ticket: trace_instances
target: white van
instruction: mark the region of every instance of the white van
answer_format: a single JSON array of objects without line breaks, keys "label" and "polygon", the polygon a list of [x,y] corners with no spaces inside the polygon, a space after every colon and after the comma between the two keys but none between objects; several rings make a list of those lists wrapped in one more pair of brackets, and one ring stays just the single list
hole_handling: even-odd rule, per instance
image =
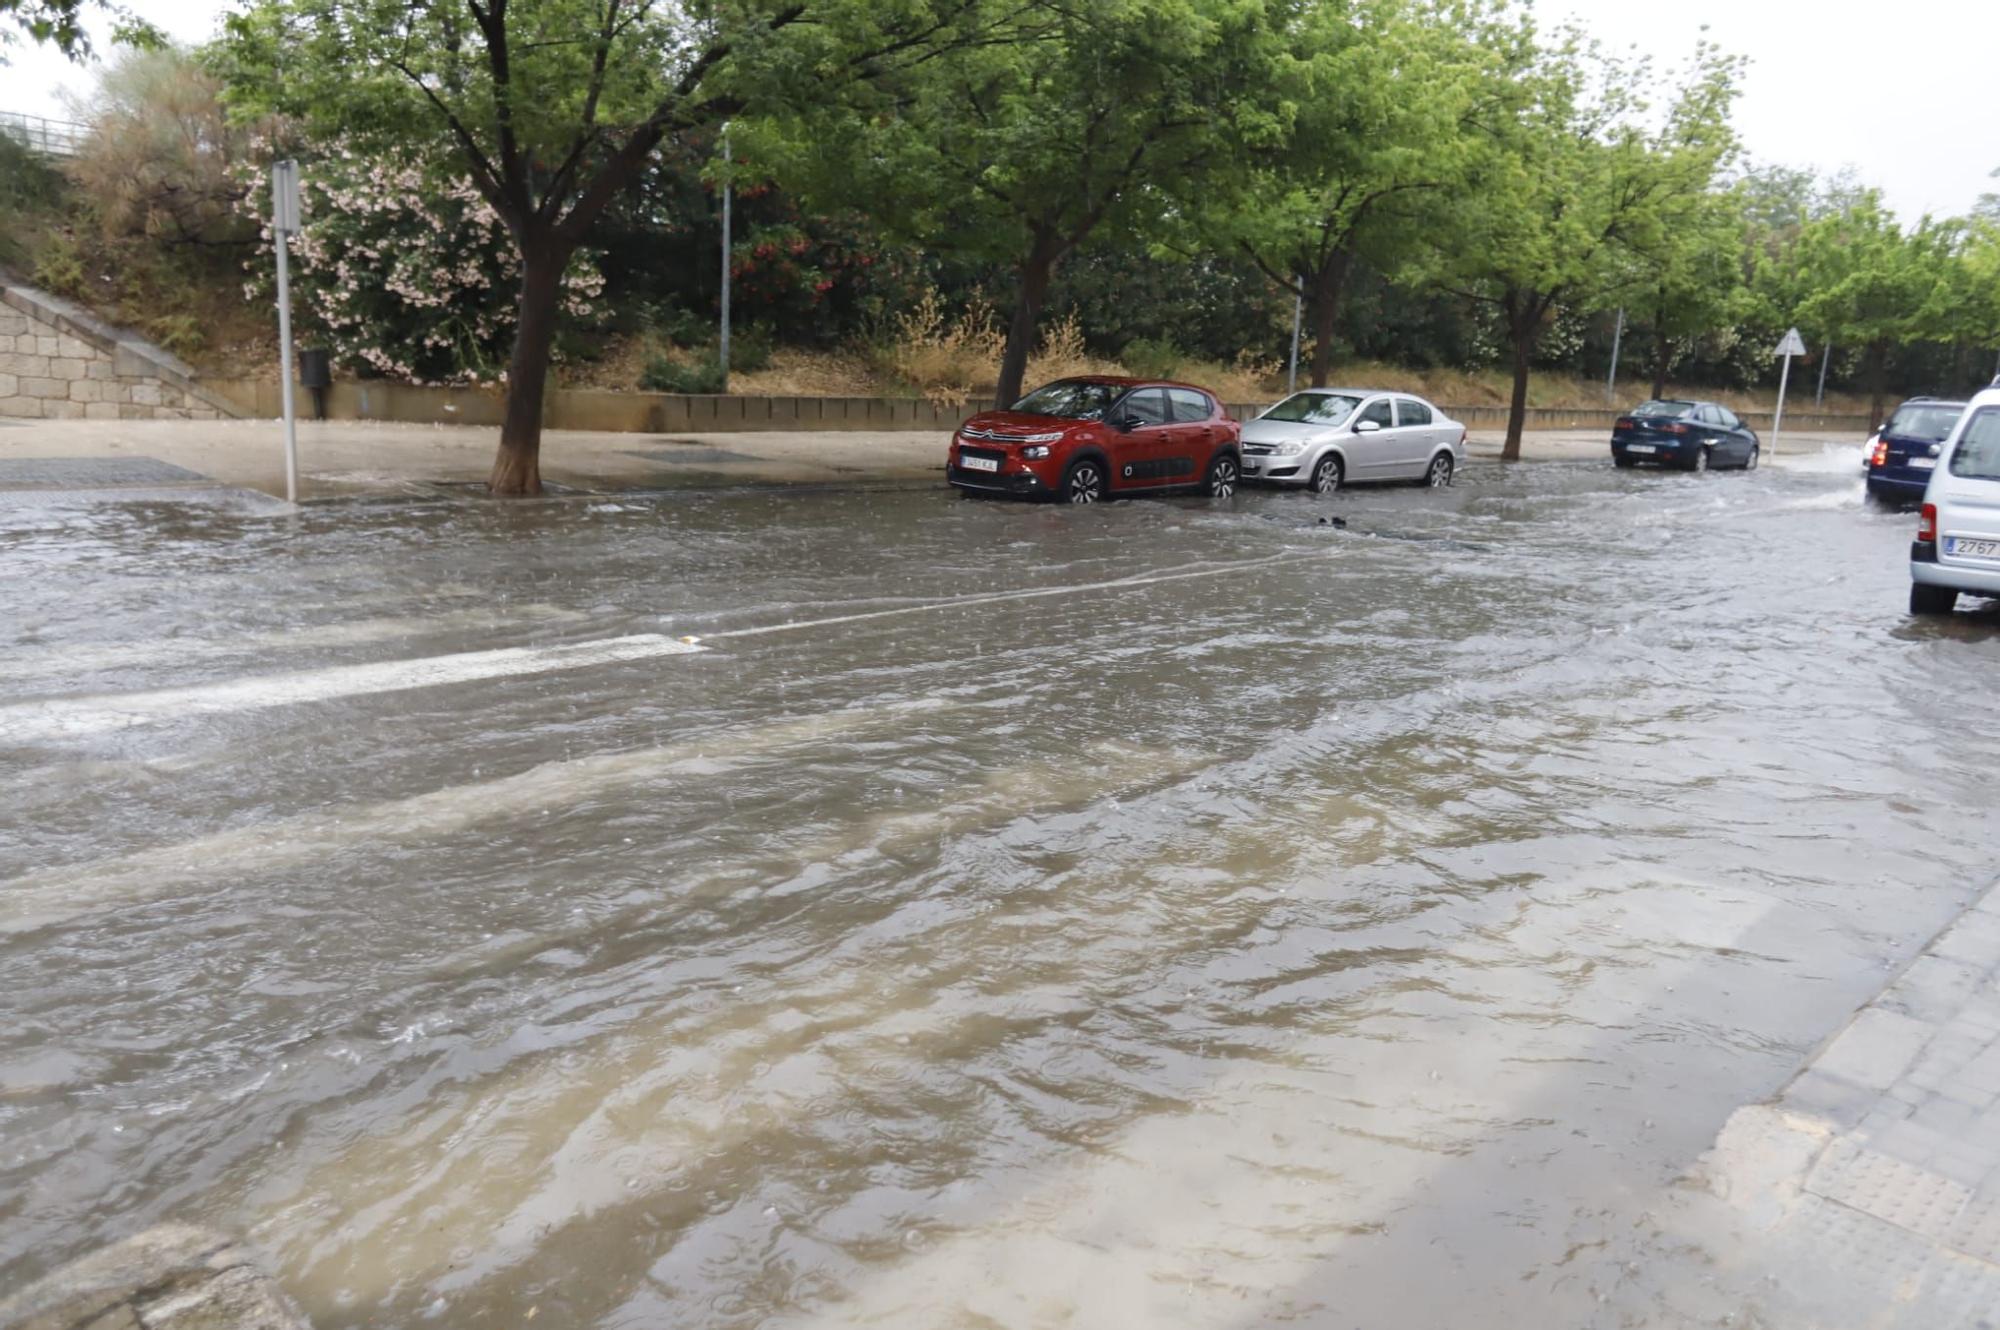
[{"label": "white van", "polygon": [[1918,536],[1912,546],[1910,612],[1919,616],[1951,613],[1960,593],[2000,598],[2000,378],[1993,387],[1976,394],[1946,441],[1924,495]]}]

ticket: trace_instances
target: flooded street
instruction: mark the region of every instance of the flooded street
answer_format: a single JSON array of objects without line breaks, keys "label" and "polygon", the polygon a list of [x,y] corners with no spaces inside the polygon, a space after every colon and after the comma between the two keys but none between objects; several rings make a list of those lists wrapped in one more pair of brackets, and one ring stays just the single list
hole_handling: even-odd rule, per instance
[{"label": "flooded street", "polygon": [[1455,487],[1159,500],[1072,509],[968,501],[938,490],[724,490],[616,498],[332,505],[289,517],[181,501],[0,503],[0,1291],[157,1220],[192,1218],[252,1237],[316,1325],[609,1327],[1438,1325],[1675,1322],[1677,1289],[1703,1270],[1640,1260],[1654,1211],[1735,1107],[1770,1094],[1995,874],[2000,611],[1979,602],[1942,624],[1905,618],[1911,515],[1866,507],[1853,451],[1749,474],[1627,474],[1605,462],[1472,467]]}]

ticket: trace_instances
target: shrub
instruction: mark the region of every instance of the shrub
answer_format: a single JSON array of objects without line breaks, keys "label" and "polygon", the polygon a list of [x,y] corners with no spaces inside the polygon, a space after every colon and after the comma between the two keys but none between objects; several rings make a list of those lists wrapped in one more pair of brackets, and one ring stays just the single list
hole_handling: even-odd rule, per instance
[{"label": "shrub", "polygon": [[1074,311],[1069,311],[1049,325],[1044,332],[1039,349],[1029,359],[1025,376],[1028,387],[1032,388],[1055,379],[1088,374],[1121,372],[1122,366],[1092,356],[1088,353],[1080,320]]},{"label": "shrub", "polygon": [[[774,350],[775,336],[767,325],[755,324],[731,329],[730,366],[732,371],[751,372],[766,369],[770,364]],[[719,343],[710,348],[716,353],[712,358],[719,359]]]},{"label": "shrub", "polygon": [[1150,378],[1169,378],[1178,376],[1190,357],[1178,347],[1163,339],[1137,338],[1127,344],[1120,353],[1120,360],[1128,371],[1135,376]]},{"label": "shrub", "polygon": [[687,394],[711,394],[724,392],[724,382],[718,354],[693,362],[677,359],[664,352],[656,352],[647,360],[640,378],[641,387],[648,391]]},{"label": "shrub", "polygon": [[172,244],[207,245],[251,242],[256,231],[241,214],[239,203],[250,186],[237,166],[247,158],[250,130],[231,123],[222,106],[220,83],[184,51],[170,47],[156,50],[126,50],[101,76],[83,112],[89,128],[67,170],[86,198],[107,241],[150,236]]},{"label": "shrub", "polygon": [[[306,336],[324,340],[339,363],[368,375],[421,384],[470,384],[502,381],[513,339],[520,259],[503,222],[470,182],[442,170],[410,165],[395,167],[347,155],[337,148],[301,165],[302,232],[293,239],[298,316]],[[603,281],[588,253],[579,250],[565,276],[564,312],[572,324],[588,325],[598,318]],[[246,297],[268,290],[271,240],[268,225]],[[251,188],[245,201],[261,220],[269,209],[269,190]]]},{"label": "shrub", "polygon": [[926,289],[912,308],[895,317],[891,342],[879,352],[884,367],[911,390],[942,407],[962,407],[978,386],[992,383],[1004,346],[1004,337],[995,325],[994,308],[976,288],[957,320],[948,319],[936,289]]}]

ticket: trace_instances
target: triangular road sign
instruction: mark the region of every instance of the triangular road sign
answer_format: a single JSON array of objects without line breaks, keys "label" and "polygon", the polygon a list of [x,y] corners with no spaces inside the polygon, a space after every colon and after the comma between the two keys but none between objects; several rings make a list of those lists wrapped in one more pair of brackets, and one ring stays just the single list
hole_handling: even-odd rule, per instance
[{"label": "triangular road sign", "polygon": [[1776,357],[1807,355],[1807,350],[1798,328],[1789,329],[1772,354]]}]

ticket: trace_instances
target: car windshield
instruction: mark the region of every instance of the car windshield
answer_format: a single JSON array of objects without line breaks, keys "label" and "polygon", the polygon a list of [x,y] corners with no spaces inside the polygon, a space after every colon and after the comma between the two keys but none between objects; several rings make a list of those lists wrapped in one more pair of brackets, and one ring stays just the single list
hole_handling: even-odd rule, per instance
[{"label": "car windshield", "polygon": [[2000,406],[1980,409],[1970,420],[1951,457],[1949,470],[1952,475],[1966,478],[2000,481]]},{"label": "car windshield", "polygon": [[1901,438],[1937,443],[1946,439],[1965,408],[1960,404],[1905,404],[1897,410],[1883,432]]},{"label": "car windshield", "polygon": [[1094,420],[1102,417],[1104,412],[1127,391],[1124,385],[1078,380],[1064,380],[1050,383],[1017,402],[1012,409],[1018,413],[1061,418]]},{"label": "car windshield", "polygon": [[1682,416],[1692,411],[1697,404],[1685,401],[1655,400],[1643,403],[1629,414],[1635,417],[1661,417],[1672,418]]},{"label": "car windshield", "polygon": [[1360,404],[1361,398],[1341,394],[1317,392],[1300,392],[1282,401],[1265,412],[1262,419],[1291,423],[1338,424],[1346,419]]}]

